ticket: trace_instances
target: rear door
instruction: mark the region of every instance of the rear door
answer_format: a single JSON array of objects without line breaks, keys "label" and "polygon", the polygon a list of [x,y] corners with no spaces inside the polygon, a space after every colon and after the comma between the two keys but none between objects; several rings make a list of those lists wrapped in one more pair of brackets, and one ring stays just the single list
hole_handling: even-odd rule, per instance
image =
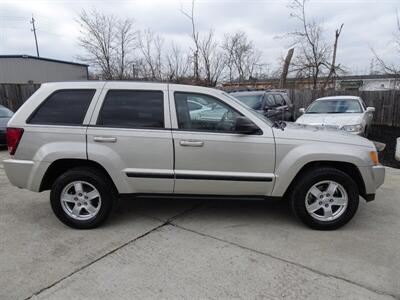
[{"label": "rear door", "polygon": [[111,175],[120,193],[172,193],[174,184],[172,136],[170,126],[167,85],[161,84],[117,82],[110,82],[105,85],[87,131],[87,148],[88,158],[102,164]]}]

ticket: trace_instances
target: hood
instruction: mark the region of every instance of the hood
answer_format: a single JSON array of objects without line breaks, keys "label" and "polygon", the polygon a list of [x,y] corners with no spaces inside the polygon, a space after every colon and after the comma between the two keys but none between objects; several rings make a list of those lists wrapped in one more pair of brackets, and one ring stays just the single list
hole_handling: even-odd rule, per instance
[{"label": "hood", "polygon": [[299,117],[296,121],[296,123],[314,125],[332,126],[340,128],[344,125],[353,125],[360,124],[362,120],[363,114],[361,113],[344,113],[318,114],[306,113]]},{"label": "hood", "polygon": [[8,121],[11,119],[9,118],[1,118],[0,116],[0,130],[2,130],[2,131],[6,129]]},{"label": "hood", "polygon": [[370,148],[375,149],[373,143],[367,139],[359,136],[348,133],[345,131],[322,126],[314,126],[299,124],[298,123],[286,122],[286,127],[282,130],[278,128],[274,128],[274,134],[276,138],[298,140],[312,141],[332,143],[337,143],[344,144],[367,147]]}]

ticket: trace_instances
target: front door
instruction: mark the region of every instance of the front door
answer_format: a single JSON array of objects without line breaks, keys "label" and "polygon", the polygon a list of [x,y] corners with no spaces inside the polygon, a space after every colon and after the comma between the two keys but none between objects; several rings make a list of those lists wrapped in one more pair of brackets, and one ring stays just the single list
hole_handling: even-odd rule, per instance
[{"label": "front door", "polygon": [[[261,125],[262,134],[245,135],[235,132],[235,120],[237,115],[243,115],[245,109],[236,103],[229,105],[218,97],[217,91],[216,96],[194,93],[182,86],[170,85],[170,98],[173,140],[175,152],[175,185],[174,192],[178,194],[242,195],[269,195],[272,189],[274,181],[275,147],[271,128],[255,116],[251,119],[257,125]],[[197,112],[191,111],[191,102],[200,103],[205,109]]]}]

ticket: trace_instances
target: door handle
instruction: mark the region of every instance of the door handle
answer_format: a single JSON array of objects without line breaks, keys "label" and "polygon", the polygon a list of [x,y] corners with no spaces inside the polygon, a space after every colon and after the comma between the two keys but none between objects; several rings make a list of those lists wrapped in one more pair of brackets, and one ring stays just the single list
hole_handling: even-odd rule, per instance
[{"label": "door handle", "polygon": [[204,142],[202,141],[183,140],[182,140],[178,143],[182,146],[187,147],[202,147],[204,144]]},{"label": "door handle", "polygon": [[96,136],[92,139],[96,142],[107,143],[114,143],[118,140],[117,139],[116,137],[108,137]]}]

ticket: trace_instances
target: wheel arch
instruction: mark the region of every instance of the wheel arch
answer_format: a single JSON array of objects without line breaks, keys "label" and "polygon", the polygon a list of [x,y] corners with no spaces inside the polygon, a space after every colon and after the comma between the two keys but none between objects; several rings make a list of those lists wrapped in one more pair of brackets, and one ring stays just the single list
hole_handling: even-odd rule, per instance
[{"label": "wheel arch", "polygon": [[357,166],[351,163],[342,161],[332,161],[323,160],[319,161],[313,161],[309,162],[302,167],[297,173],[290,183],[284,194],[285,199],[288,193],[290,193],[293,187],[297,181],[301,176],[303,174],[314,168],[329,167],[337,169],[345,173],[351,177],[356,183],[358,187],[360,195],[364,198],[366,198],[366,189],[364,181],[362,176]]},{"label": "wheel arch", "polygon": [[43,177],[40,185],[39,192],[45,191],[46,190],[50,190],[53,184],[58,177],[62,174],[71,169],[78,167],[86,167],[95,169],[105,175],[110,182],[111,182],[116,193],[118,193],[118,190],[112,178],[105,168],[95,161],[83,159],[60,159],[53,162],[47,169]]}]

